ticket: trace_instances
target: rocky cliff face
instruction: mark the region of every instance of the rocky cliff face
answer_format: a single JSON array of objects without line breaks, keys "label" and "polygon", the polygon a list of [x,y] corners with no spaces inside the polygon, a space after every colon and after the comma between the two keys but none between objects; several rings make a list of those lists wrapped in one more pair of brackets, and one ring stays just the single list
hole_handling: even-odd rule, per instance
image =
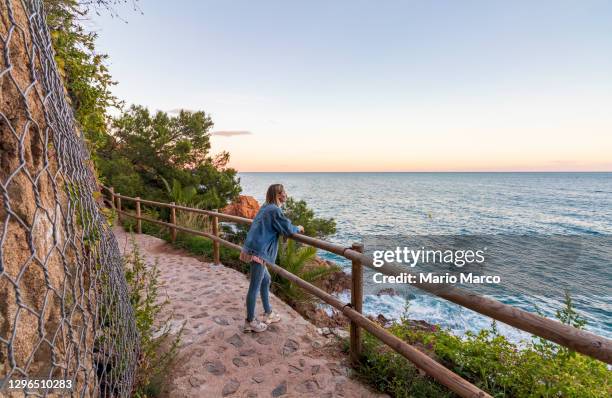
[{"label": "rocky cliff face", "polygon": [[[28,10],[24,7],[40,7],[37,2],[6,1],[0,5],[0,88],[0,387],[4,378],[17,379],[27,375],[31,378],[71,378],[77,395],[90,396],[95,388],[96,377],[91,355],[93,346],[95,318],[95,294],[89,274],[95,264],[84,260],[88,245],[92,245],[92,235],[86,236],[80,227],[89,224],[89,232],[95,224],[92,216],[94,209],[85,209],[67,196],[85,195],[81,181],[88,175],[82,159],[77,157],[61,161],[58,153],[71,153],[67,148],[80,142],[72,123],[62,124],[73,116],[63,112],[65,103],[58,103],[49,95],[55,76],[54,63],[50,50],[44,47],[46,27],[39,10]],[[63,89],[60,84],[55,92],[63,100]],[[71,140],[58,140],[59,130]],[[67,170],[80,170],[81,177],[75,177],[77,172],[68,174]],[[23,390],[15,390],[12,394],[23,397]]]},{"label": "rocky cliff face", "polygon": [[[0,207],[1,262],[0,271],[0,379],[17,368],[26,369],[30,376],[60,376],[58,367],[55,374],[49,374],[52,353],[57,356],[56,361],[70,367],[65,354],[70,339],[62,325],[61,309],[65,290],[70,284],[65,272],[76,272],[70,263],[71,252],[65,248],[68,225],[64,224],[62,215],[67,199],[59,185],[64,184],[58,170],[58,163],[45,116],[43,99],[44,91],[34,80],[28,68],[32,43],[26,13],[21,2],[12,2],[13,21],[10,20],[8,6],[0,6],[1,13],[0,34],[3,38],[10,37],[8,44],[0,43],[0,51],[11,56],[0,60],[0,69],[3,73],[0,79],[0,178],[2,196]],[[77,324],[83,322],[82,310],[73,321]],[[12,23],[22,26],[23,30],[15,29],[9,34]]]},{"label": "rocky cliff face", "polygon": [[221,213],[243,217],[251,219],[255,217],[260,208],[258,201],[254,197],[250,196],[240,195],[235,201],[219,211],[223,212]]}]

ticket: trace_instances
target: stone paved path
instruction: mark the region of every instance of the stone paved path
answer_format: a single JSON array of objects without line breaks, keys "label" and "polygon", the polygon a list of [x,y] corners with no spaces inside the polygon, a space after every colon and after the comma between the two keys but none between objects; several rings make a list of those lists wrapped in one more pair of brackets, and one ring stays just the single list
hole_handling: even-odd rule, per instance
[{"label": "stone paved path", "polygon": [[[161,294],[167,294],[170,301],[167,309],[174,312],[172,323],[178,327],[185,321],[183,340],[176,365],[165,389],[165,396],[172,397],[333,397],[383,397],[349,377],[350,370],[344,365],[347,357],[326,348],[327,339],[316,333],[316,328],[281,300],[271,295],[271,305],[282,317],[282,322],[271,325],[267,331],[259,334],[246,334],[242,332],[245,296],[248,289],[248,280],[246,276],[232,269],[203,262],[183,254],[160,239],[146,235],[134,235],[148,265],[158,261],[162,283]],[[121,251],[130,250],[129,236],[119,228],[114,229]],[[263,311],[258,297],[257,312]]]}]

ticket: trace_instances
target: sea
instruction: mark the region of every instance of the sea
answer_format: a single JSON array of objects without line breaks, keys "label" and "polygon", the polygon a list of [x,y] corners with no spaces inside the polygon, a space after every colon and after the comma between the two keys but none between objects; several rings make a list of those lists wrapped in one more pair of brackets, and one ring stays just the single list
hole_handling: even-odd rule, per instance
[{"label": "sea", "polygon": [[[430,237],[445,236],[470,238],[474,242],[484,239],[498,237],[497,241],[514,242],[496,270],[506,281],[489,288],[480,286],[478,292],[508,304],[553,318],[564,302],[564,291],[569,292],[578,313],[587,323],[585,329],[612,339],[612,173],[304,173],[239,173],[242,194],[252,196],[263,204],[267,187],[274,183],[282,183],[290,197],[305,201],[317,217],[334,218],[338,231],[326,240],[347,246],[354,242],[368,242],[371,237],[389,236],[400,237]],[[402,315],[436,324],[460,336],[492,326],[489,318],[408,285],[394,295],[367,293],[364,298],[364,313],[396,319]],[[531,340],[531,335],[498,322],[497,329],[511,340],[517,342]],[[319,250],[318,256],[334,261],[350,273],[350,262],[342,257]],[[527,251],[520,242],[526,238],[538,244]],[[346,292],[339,296],[346,301],[350,300]]]}]

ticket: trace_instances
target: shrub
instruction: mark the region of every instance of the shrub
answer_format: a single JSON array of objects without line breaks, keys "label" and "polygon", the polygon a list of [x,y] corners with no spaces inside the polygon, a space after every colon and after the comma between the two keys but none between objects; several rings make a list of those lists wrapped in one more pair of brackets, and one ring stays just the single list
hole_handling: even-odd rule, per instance
[{"label": "shrub", "polygon": [[102,214],[105,218],[109,226],[111,227],[115,225],[117,221],[117,213],[114,209],[105,207],[104,207],[100,209],[100,210]]},{"label": "shrub", "polygon": [[167,304],[167,300],[160,303],[158,290],[159,284],[159,271],[156,263],[148,269],[132,234],[131,239],[131,252],[125,259],[124,266],[126,279],[128,286],[130,302],[134,310],[136,325],[140,339],[141,354],[139,358],[135,385],[134,396],[141,398],[158,396],[168,374],[168,369],[177,353],[182,330],[173,338],[165,331],[156,334],[155,324],[159,324],[161,312]]},{"label": "shrub", "polygon": [[[184,249],[194,254],[203,256],[207,259],[212,261],[213,257],[213,241],[207,238],[186,233],[178,233],[175,245]],[[220,259],[222,263],[235,261],[239,259],[239,255],[238,251],[221,246],[220,247]]]},{"label": "shrub", "polygon": [[336,221],[332,218],[327,219],[316,217],[313,210],[309,208],[304,200],[294,200],[293,198],[289,197],[284,205],[285,211],[285,215],[291,220],[294,225],[302,225],[304,228],[304,234],[322,239],[334,234],[336,231]]},{"label": "shrub", "polygon": [[[463,339],[435,326],[430,330],[416,329],[411,324],[406,313],[389,328],[390,332],[411,344],[425,348],[447,367],[495,397],[609,397],[611,390],[609,377],[610,373],[604,363],[542,339],[534,337],[531,342],[513,343],[499,333],[494,321],[489,330],[482,330],[478,333],[467,333]],[[364,341],[364,360],[359,370],[362,377],[381,390],[398,397],[411,396],[453,396],[449,391],[425,394],[426,384],[434,384],[439,388],[443,388],[430,379],[417,374],[413,365],[381,343],[367,332]],[[562,322],[582,329],[585,323],[573,308],[570,296],[566,295],[565,307],[557,312],[557,318]]]},{"label": "shrub", "polygon": [[[153,236],[163,239],[168,240],[170,235],[169,236],[168,228],[164,226],[150,222],[142,220],[141,223],[141,227],[142,233]],[[136,232],[136,226],[137,222],[135,218],[130,217],[126,216],[122,216],[121,224],[126,231],[131,232]],[[148,209],[143,209],[142,216],[151,219],[159,219],[158,214],[156,211]]]},{"label": "shrub", "polygon": [[[279,240],[279,245],[278,260],[279,266],[299,277],[307,282],[312,282],[317,280],[338,270],[338,267],[327,267],[321,266],[307,267],[307,264],[316,257],[316,248],[309,246],[299,246],[292,239],[288,239],[285,243]],[[285,299],[294,302],[303,302],[312,300],[312,296],[290,281],[274,273],[272,280],[276,288],[276,292]]]},{"label": "shrub", "polygon": [[364,332],[363,349],[364,358],[357,369],[360,378],[373,386],[378,390],[389,394],[394,397],[438,397],[442,398],[454,396],[451,392],[428,377],[421,375],[416,367],[402,356],[383,344],[375,336]]},{"label": "shrub", "polygon": [[[205,208],[205,201],[201,200],[198,200],[198,194],[195,186],[189,186],[183,187],[179,181],[175,179],[173,181],[172,186],[161,176],[170,199],[178,205],[199,209]],[[212,230],[212,225],[209,216],[199,213],[176,209],[176,224],[191,229],[210,233]]]}]

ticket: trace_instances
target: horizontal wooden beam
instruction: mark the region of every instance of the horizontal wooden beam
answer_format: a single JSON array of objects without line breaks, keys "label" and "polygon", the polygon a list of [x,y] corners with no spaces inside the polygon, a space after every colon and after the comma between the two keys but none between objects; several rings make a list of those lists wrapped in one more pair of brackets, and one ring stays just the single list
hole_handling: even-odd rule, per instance
[{"label": "horizontal wooden beam", "polygon": [[[491,396],[428,356],[392,334],[350,307],[350,303],[344,303],[336,297],[303,280],[297,276],[274,264],[265,262],[269,270],[287,279],[340,311],[351,320],[375,336],[391,348],[412,362],[434,379],[462,397],[467,398],[492,398]],[[138,217],[142,220],[208,238],[213,240],[229,248],[241,251],[241,246],[210,234],[169,223],[144,217]],[[134,218],[139,218],[129,212],[119,211],[124,215]]]},{"label": "horizontal wooden beam", "polygon": [[[612,365],[612,340],[606,338],[587,331],[578,329],[549,318],[544,317],[456,287],[446,284],[436,284],[416,283],[412,285],[434,295],[455,303],[524,331],[528,332]],[[295,233],[291,238],[297,241],[344,257],[350,260],[360,261],[363,265],[387,275],[399,275],[403,273],[411,274],[407,269],[396,264],[386,264],[381,267],[374,267],[372,257],[337,244]],[[140,202],[158,206],[171,207],[182,210],[217,216],[221,219],[248,224],[252,223],[252,219],[228,215],[221,213],[152,201],[146,201],[141,199]],[[136,199],[114,193],[114,196],[128,200]]]}]

